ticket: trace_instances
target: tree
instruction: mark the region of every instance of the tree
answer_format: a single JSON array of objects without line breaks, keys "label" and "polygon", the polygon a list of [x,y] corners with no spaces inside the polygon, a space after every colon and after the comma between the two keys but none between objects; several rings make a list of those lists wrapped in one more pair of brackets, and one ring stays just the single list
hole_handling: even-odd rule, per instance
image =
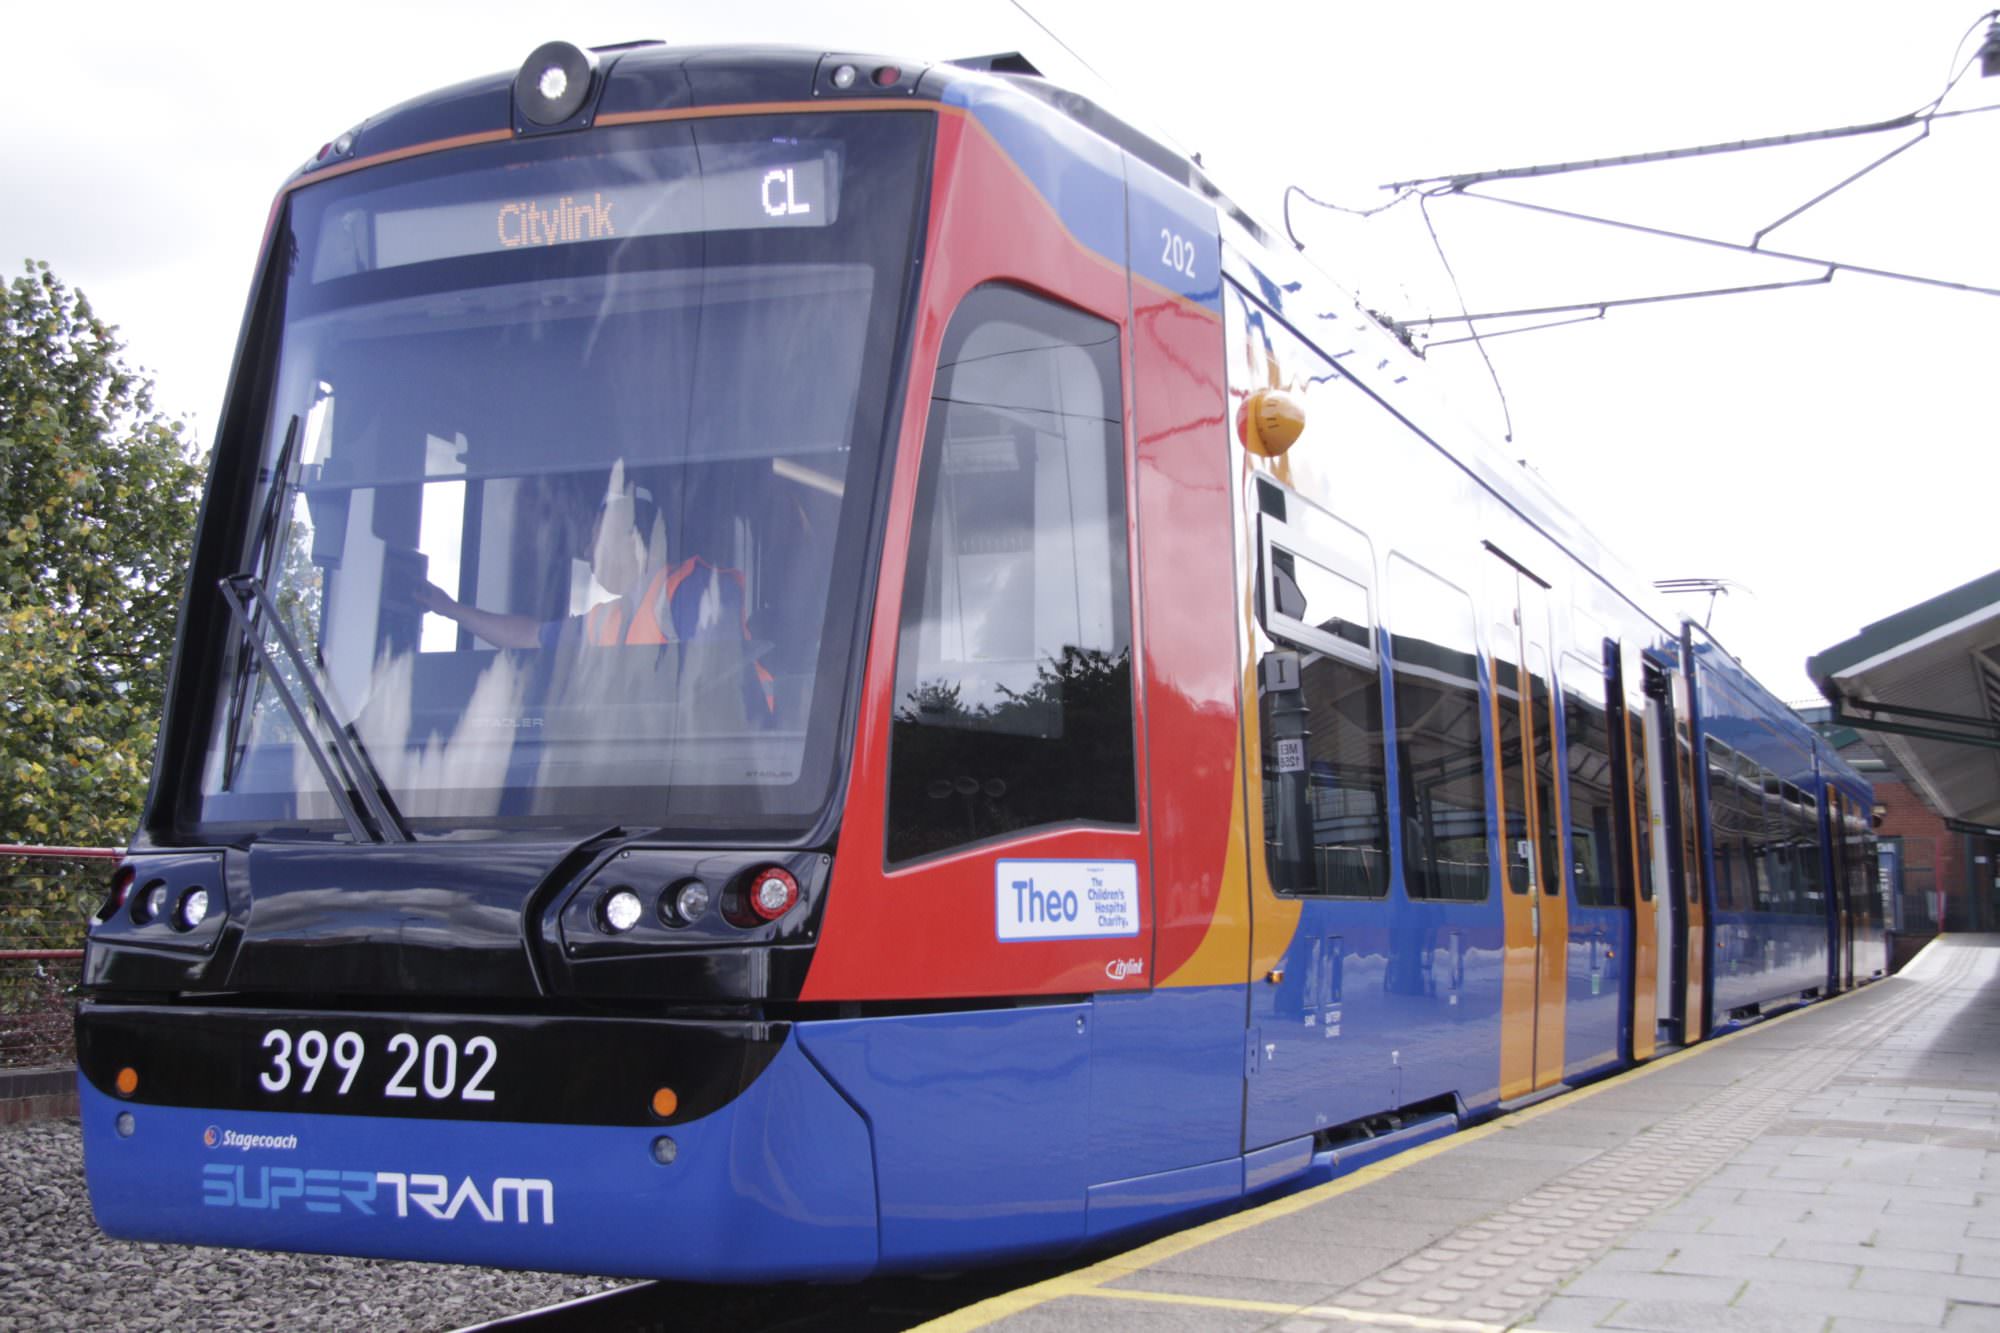
[{"label": "tree", "polygon": [[0,293],[0,632],[4,632],[6,665],[0,673],[0,841],[120,846],[131,836],[143,800],[198,504],[202,467],[180,424],[154,410],[150,381],[123,364],[114,329],[98,320],[84,296],[64,286],[43,262],[34,261]]}]

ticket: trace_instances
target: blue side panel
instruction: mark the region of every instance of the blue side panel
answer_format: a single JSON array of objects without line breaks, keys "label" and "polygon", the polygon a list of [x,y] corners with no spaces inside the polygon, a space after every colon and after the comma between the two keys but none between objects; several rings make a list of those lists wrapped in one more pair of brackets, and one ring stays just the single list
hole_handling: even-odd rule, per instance
[{"label": "blue side panel", "polygon": [[[654,1129],[229,1111],[124,1104],[79,1081],[86,1170],[96,1220],[107,1233],[120,1238],[707,1281],[860,1277],[875,1268],[877,1233],[868,1127],[791,1042],[745,1094],[719,1113],[669,1129],[680,1151],[669,1167],[653,1160]],[[129,1110],[135,1121],[130,1137],[117,1134],[116,1118]],[[255,1149],[231,1148],[231,1135],[251,1136]]]},{"label": "blue side panel", "polygon": [[1242,1143],[1244,988],[1240,985],[1099,994],[1094,1000],[1089,1137],[1092,1182],[1123,1180],[1238,1156]]},{"label": "blue side panel", "polygon": [[1062,1247],[1084,1239],[1086,1191],[1093,1178],[1089,1155],[1091,1005],[1080,1004],[1024,1009],[859,1019],[802,1025],[795,1030],[806,1052],[867,1119],[879,1144],[888,1145],[875,1163],[883,1267],[908,1268]]},{"label": "blue side panel", "polygon": [[1219,226],[1215,207],[1143,163],[1128,161],[1128,200],[1132,273],[1217,313],[1221,313],[1221,260]]},{"label": "blue side panel", "polygon": [[1244,1161],[1234,1155],[1226,1160],[1091,1186],[1087,1192],[1087,1233],[1092,1240],[1153,1223],[1189,1210],[1233,1200],[1243,1192]]},{"label": "blue side panel", "polygon": [[1824,926],[1810,918],[1767,912],[1719,913],[1712,929],[1714,974],[1711,983],[1718,1029],[1726,1026],[1729,1010],[1756,1005],[1775,1007],[1798,1000],[1805,991],[1826,986],[1829,949]]},{"label": "blue side panel", "polygon": [[1615,1065],[1621,1058],[1630,1021],[1626,997],[1631,959],[1632,916],[1626,909],[1585,907],[1570,903],[1564,1047],[1564,1079],[1584,1078]]},{"label": "blue side panel", "polygon": [[[1719,831],[1712,817],[1701,839],[1710,887],[1710,996],[1717,1031],[1728,1028],[1730,1010],[1759,1006],[1767,1010],[1800,1001],[1803,992],[1825,988],[1831,963],[1833,903],[1824,881],[1813,883],[1806,894],[1790,881],[1796,870],[1782,862],[1754,868],[1718,849]],[[1711,739],[1755,762],[1768,775],[1809,793],[1818,790],[1814,734],[1716,646],[1703,642],[1695,645],[1697,780],[1710,809],[1719,795],[1713,790],[1706,746]],[[1809,837],[1774,817],[1767,791],[1763,827],[1751,835],[1764,848],[1803,845],[1810,860],[1799,867],[1818,877],[1826,872],[1819,846],[1817,813]],[[1736,885],[1734,906],[1724,906],[1720,872],[1727,871]],[[1792,910],[1767,910],[1774,898]]]},{"label": "blue side panel", "polygon": [[1255,1071],[1250,1080],[1245,1145],[1259,1147],[1452,1093],[1474,1110],[1497,1102],[1503,971],[1503,911],[1497,896],[1480,903],[1413,902],[1394,889],[1383,901],[1305,899],[1296,931],[1276,973],[1251,985],[1251,1023],[1256,1034]]},{"label": "blue side panel", "polygon": [[1125,193],[1121,152],[1109,142],[1030,98],[1004,87],[969,78],[956,80],[942,93],[944,104],[964,107],[981,127],[987,131],[1057,213],[1067,230],[1084,246],[1121,268],[1125,265]]},{"label": "blue side panel", "polygon": [[1242,1165],[1244,1193],[1251,1194],[1275,1186],[1303,1173],[1310,1167],[1313,1157],[1313,1139],[1307,1136],[1245,1154]]}]

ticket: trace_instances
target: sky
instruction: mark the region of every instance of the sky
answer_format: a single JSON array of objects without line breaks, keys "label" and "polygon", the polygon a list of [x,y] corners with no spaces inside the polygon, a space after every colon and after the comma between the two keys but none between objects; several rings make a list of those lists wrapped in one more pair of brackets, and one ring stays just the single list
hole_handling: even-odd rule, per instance
[{"label": "sky", "polygon": [[[989,0],[713,3],[348,3],[338,6],[94,3],[0,10],[13,114],[0,120],[0,275],[41,258],[122,331],[129,361],[152,374],[157,402],[206,442],[217,420],[262,231],[277,186],[322,143],[375,112],[458,80],[513,69],[541,41],[773,42],[896,56],[909,63],[1009,50],[1193,153],[1229,193],[1278,232],[1286,185],[1356,209],[1388,203],[1387,181],[1724,142],[1877,121],[1929,104],[1981,41],[1980,8],[1944,0],[1641,4],[1269,0],[1257,6]],[[1645,578],[1724,578],[1729,594],[1664,602],[1701,620],[1782,699],[1815,700],[1803,660],[1886,615],[2000,567],[1991,518],[2000,474],[2000,298],[1842,273],[1826,284],[1758,294],[1613,309],[1601,320],[1428,350],[1428,375],[1459,411],[1538,473]],[[1295,204],[1291,223],[1310,260],[1371,308],[1412,320],[1817,277],[1824,269],[1673,242],[1457,196],[1429,202],[1435,244],[1414,199],[1368,219]],[[1929,137],[1768,237],[1768,249],[2000,288],[2000,113],[1938,120]],[[1741,241],[1911,136],[1903,133],[1514,182],[1490,190],[1527,202]],[[1975,65],[1942,109],[2000,104],[2000,78],[1981,80]]]}]

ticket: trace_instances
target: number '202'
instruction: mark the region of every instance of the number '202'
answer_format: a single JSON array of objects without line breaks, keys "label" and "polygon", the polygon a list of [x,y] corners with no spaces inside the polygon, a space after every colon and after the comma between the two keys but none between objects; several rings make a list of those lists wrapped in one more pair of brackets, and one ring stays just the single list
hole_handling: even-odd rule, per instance
[{"label": "number '202'", "polygon": [[1163,245],[1161,263],[1170,270],[1192,278],[1197,276],[1195,267],[1196,247],[1194,243],[1167,228],[1162,228],[1160,233]]}]

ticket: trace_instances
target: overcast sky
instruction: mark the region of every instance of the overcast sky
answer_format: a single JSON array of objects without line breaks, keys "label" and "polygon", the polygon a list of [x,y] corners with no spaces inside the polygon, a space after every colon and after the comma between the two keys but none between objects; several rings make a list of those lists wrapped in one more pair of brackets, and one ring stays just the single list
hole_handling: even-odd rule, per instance
[{"label": "overcast sky", "polygon": [[[1386,202],[1380,183],[1428,175],[1603,156],[1855,124],[1912,111],[1938,95],[1978,6],[1933,0],[1863,3],[1500,4],[1275,0],[1259,5],[1012,3],[527,4],[131,5],[98,2],[5,8],[10,114],[0,121],[0,257],[10,278],[28,257],[45,259],[125,334],[129,359],[153,372],[160,406],[213,431],[263,225],[277,185],[327,138],[393,103],[470,76],[512,69],[541,41],[782,42],[927,60],[1018,48],[1057,79],[1110,102],[1195,152],[1252,212],[1275,222],[1285,184],[1355,207]],[[2000,299],[1841,273],[1830,285],[1613,311],[1604,319],[1486,342],[1507,410],[1474,346],[1432,348],[1432,374],[1469,418],[1534,467],[1646,577],[1722,576],[1743,586],[1714,606],[1714,632],[1784,699],[1813,698],[1802,660],[1872,621],[2000,566],[1991,517],[2000,471]],[[1939,121],[1928,139],[1767,239],[1767,248],[2000,288],[2000,113]],[[1818,270],[1538,216],[1491,203],[1444,198],[1429,212],[1473,313],[1816,276]],[[1514,183],[1496,193],[1741,241],[1901,141],[1879,137]],[[1366,220],[1294,207],[1295,228],[1319,266],[1372,307],[1409,319],[1461,311],[1414,202]],[[1944,109],[2000,103],[2000,83],[1973,70]],[[1670,604],[1703,615],[1706,598]]]}]

